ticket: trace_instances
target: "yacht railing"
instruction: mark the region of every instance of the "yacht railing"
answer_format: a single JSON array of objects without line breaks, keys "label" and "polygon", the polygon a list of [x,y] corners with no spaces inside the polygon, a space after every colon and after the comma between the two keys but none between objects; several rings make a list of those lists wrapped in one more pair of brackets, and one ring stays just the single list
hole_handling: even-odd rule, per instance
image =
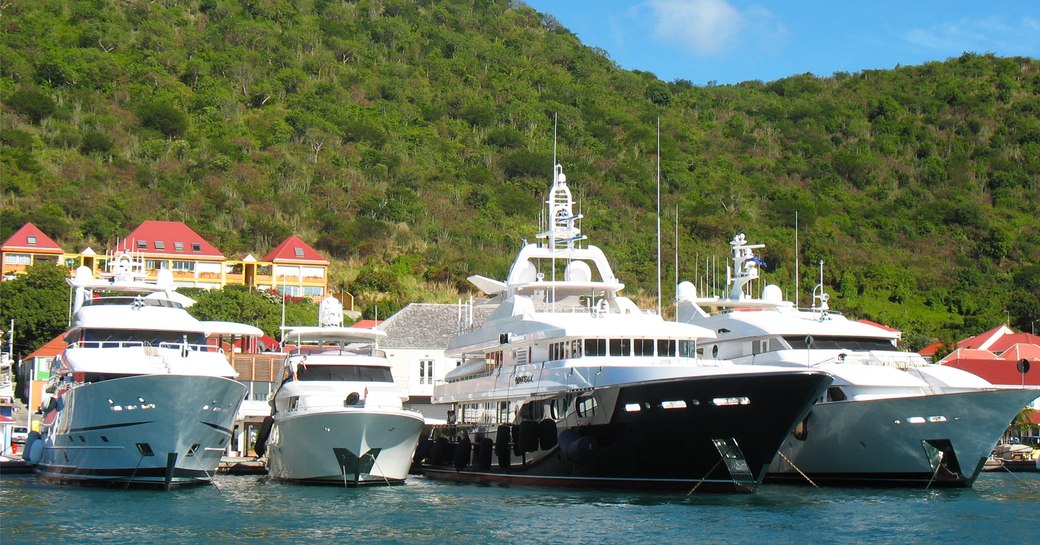
[{"label": "yacht railing", "polygon": [[912,353],[901,353],[897,352],[878,354],[871,352],[851,352],[821,361],[815,364],[816,365],[835,362],[840,363],[846,363],[856,365],[870,365],[896,368],[902,370],[906,370],[928,364],[920,355]]}]

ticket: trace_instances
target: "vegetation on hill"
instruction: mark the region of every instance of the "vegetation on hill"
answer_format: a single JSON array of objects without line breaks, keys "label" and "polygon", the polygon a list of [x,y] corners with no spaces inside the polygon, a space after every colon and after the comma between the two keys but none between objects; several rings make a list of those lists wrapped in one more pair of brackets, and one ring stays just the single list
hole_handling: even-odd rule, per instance
[{"label": "vegetation on hill", "polygon": [[[471,273],[503,278],[520,238],[533,236],[553,165],[553,116],[559,116],[557,155],[587,217],[582,228],[608,254],[629,291],[648,303],[656,290],[655,212],[656,124],[661,123],[664,256],[680,248],[680,280],[703,276],[706,256],[727,257],[727,241],[738,231],[765,245],[766,277],[790,294],[794,286],[794,214],[799,213],[800,302],[806,303],[822,259],[832,307],[902,329],[911,346],[966,336],[1006,321],[1028,332],[1040,315],[1040,61],[972,54],[919,66],[724,86],[661,81],[650,73],[619,69],[603,51],[584,46],[568,29],[519,2],[502,0],[210,0],[127,2],[44,0],[6,4],[0,19],[0,238],[30,221],[67,248],[102,247],[146,219],[184,221],[228,255],[263,252],[295,232],[332,259],[332,284],[354,292],[370,317],[378,304],[380,317],[410,301],[455,301]],[[673,296],[671,259],[665,259],[665,302]]]}]

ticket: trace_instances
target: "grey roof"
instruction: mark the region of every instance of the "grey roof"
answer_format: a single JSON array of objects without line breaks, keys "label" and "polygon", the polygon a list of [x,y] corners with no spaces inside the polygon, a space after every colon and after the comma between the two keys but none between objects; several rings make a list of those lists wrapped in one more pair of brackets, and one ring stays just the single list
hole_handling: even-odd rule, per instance
[{"label": "grey roof", "polygon": [[[378,343],[381,349],[446,349],[449,341],[460,329],[460,306],[456,304],[411,303],[383,322],[381,328],[388,334]],[[483,323],[495,308],[494,306],[474,306],[473,311],[474,327]],[[462,307],[461,312],[465,320],[466,307]]]}]

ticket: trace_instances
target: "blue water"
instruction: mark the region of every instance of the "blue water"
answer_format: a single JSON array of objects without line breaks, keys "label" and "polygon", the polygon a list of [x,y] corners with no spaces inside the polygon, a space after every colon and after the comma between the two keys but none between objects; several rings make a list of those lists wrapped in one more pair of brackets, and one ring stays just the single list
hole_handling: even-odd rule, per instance
[{"label": "blue water", "polygon": [[256,476],[220,476],[212,486],[167,492],[144,490],[113,490],[41,484],[31,475],[0,475],[0,543],[7,545],[51,543],[118,544],[342,544],[564,544],[813,543],[1037,543],[1040,514],[1040,473],[983,473],[972,490],[814,489],[810,487],[766,485],[755,495],[700,495],[570,491],[550,489],[452,484],[411,477],[405,486],[361,489],[294,486],[269,482]]}]

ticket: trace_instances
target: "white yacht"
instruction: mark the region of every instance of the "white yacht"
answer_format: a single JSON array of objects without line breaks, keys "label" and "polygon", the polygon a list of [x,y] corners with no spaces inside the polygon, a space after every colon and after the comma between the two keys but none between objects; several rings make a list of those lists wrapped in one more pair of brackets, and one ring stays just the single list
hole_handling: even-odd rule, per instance
[{"label": "white yacht", "polygon": [[998,439],[1019,410],[1040,394],[1037,390],[998,389],[977,376],[952,368],[928,363],[919,354],[901,351],[895,345],[901,334],[873,323],[853,321],[829,309],[822,283],[814,289],[813,309],[799,309],[784,299],[776,285],[764,286],[759,299],[750,295],[750,283],[759,277],[759,260],[753,252],[764,245],[748,244],[743,233],[731,240],[733,263],[727,274],[731,290],[726,296],[697,298],[695,286],[686,281],[679,286],[679,319],[715,331],[718,338],[704,346],[707,354],[736,363],[822,370],[834,375],[834,381],[813,409],[785,442],[770,469],[768,481],[811,482],[848,485],[946,487],[971,487]]},{"label": "white yacht", "polygon": [[295,345],[294,352],[287,357],[282,381],[272,399],[272,415],[266,418],[258,433],[256,451],[266,456],[269,476],[273,479],[303,483],[349,486],[402,484],[407,477],[424,421],[420,413],[402,408],[408,396],[392,377],[391,364],[377,346],[377,341],[386,334],[380,330],[342,327],[342,308],[335,298],[329,297],[321,302],[319,327],[294,327],[287,330],[282,342]]},{"label": "white yacht", "polygon": [[234,421],[246,388],[234,379],[236,374],[220,347],[207,344],[207,335],[227,333],[261,335],[261,330],[241,324],[199,322],[184,310],[193,300],[174,292],[172,276],[165,270],[157,282],[144,282],[143,261],[125,252],[108,260],[113,269],[96,280],[89,269],[81,266],[69,283],[75,288],[73,325],[64,338],[68,347],[54,360],[48,385],[41,431],[32,433],[26,444],[25,457],[44,481],[170,487],[210,481],[229,442]]},{"label": "white yacht", "polygon": [[819,371],[743,366],[697,357],[697,341],[715,335],[697,326],[665,321],[655,313],[641,311],[633,302],[618,293],[623,289],[600,248],[579,244],[584,240],[562,168],[556,164],[547,203],[550,226],[537,237],[544,242],[523,244],[505,282],[474,275],[469,280],[492,297],[481,304],[493,310],[481,327],[471,326],[449,341],[447,354],[461,363],[434,387],[433,403],[450,404],[449,422],[420,443],[414,470],[434,479],[579,487],[754,492],[781,443],[830,383],[830,376]]}]

